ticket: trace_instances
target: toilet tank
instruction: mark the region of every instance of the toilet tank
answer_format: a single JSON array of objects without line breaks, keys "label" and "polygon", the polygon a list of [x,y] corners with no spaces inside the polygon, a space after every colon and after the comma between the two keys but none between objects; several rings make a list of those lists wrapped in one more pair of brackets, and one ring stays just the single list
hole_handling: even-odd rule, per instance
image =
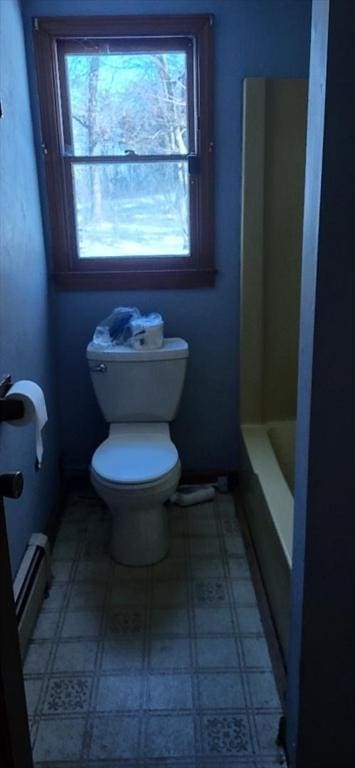
[{"label": "toilet tank", "polygon": [[95,345],[92,341],[87,348],[87,356],[91,378],[99,405],[106,421],[110,423],[129,422],[170,422],[175,418],[181,397],[185,376],[188,353],[188,343],[180,338],[165,339],[162,349],[137,350],[127,346],[112,345],[107,347]]}]

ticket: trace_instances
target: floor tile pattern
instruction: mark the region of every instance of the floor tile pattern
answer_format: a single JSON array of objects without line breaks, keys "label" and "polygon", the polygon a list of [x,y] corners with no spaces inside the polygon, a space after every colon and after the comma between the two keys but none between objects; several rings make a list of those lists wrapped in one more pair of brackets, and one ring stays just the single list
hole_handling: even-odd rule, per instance
[{"label": "floor tile pattern", "polygon": [[69,497],[53,553],[53,583],[35,628],[24,666],[35,765],[39,768],[154,768],[265,768],[286,763],[275,741],[281,710],[241,532],[231,496],[219,494],[214,501],[186,508],[169,507],[172,540],[169,556],[153,567],[131,568],[112,562],[108,553],[110,522],[108,513],[90,489]]}]

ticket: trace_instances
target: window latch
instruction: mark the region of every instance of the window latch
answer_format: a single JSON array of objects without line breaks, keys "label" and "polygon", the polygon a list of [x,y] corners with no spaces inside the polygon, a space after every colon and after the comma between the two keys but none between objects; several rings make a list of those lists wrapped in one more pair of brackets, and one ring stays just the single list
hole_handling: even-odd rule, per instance
[{"label": "window latch", "polygon": [[195,175],[195,176],[200,174],[200,159],[198,155],[191,154],[189,155],[188,156],[188,171],[189,175]]}]

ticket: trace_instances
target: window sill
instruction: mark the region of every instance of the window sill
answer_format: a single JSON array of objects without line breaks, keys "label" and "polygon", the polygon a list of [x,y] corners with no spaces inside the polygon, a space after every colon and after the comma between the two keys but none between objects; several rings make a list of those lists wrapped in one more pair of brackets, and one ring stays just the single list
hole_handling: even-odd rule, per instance
[{"label": "window sill", "polygon": [[214,287],[217,271],[213,269],[197,269],[195,270],[171,270],[157,271],[157,270],[114,272],[57,272],[52,274],[56,287],[60,290],[85,291],[92,290],[104,291],[109,290],[139,290],[160,288],[165,289]]}]

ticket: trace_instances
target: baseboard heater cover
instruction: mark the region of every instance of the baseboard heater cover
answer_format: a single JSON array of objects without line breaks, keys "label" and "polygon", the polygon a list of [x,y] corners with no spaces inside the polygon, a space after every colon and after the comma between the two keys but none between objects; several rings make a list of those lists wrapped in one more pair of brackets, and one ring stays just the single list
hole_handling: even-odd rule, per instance
[{"label": "baseboard heater cover", "polygon": [[24,659],[28,644],[40,610],[43,598],[49,587],[51,581],[50,558],[50,550],[47,536],[40,533],[34,533],[31,537],[13,585],[21,653]]}]

